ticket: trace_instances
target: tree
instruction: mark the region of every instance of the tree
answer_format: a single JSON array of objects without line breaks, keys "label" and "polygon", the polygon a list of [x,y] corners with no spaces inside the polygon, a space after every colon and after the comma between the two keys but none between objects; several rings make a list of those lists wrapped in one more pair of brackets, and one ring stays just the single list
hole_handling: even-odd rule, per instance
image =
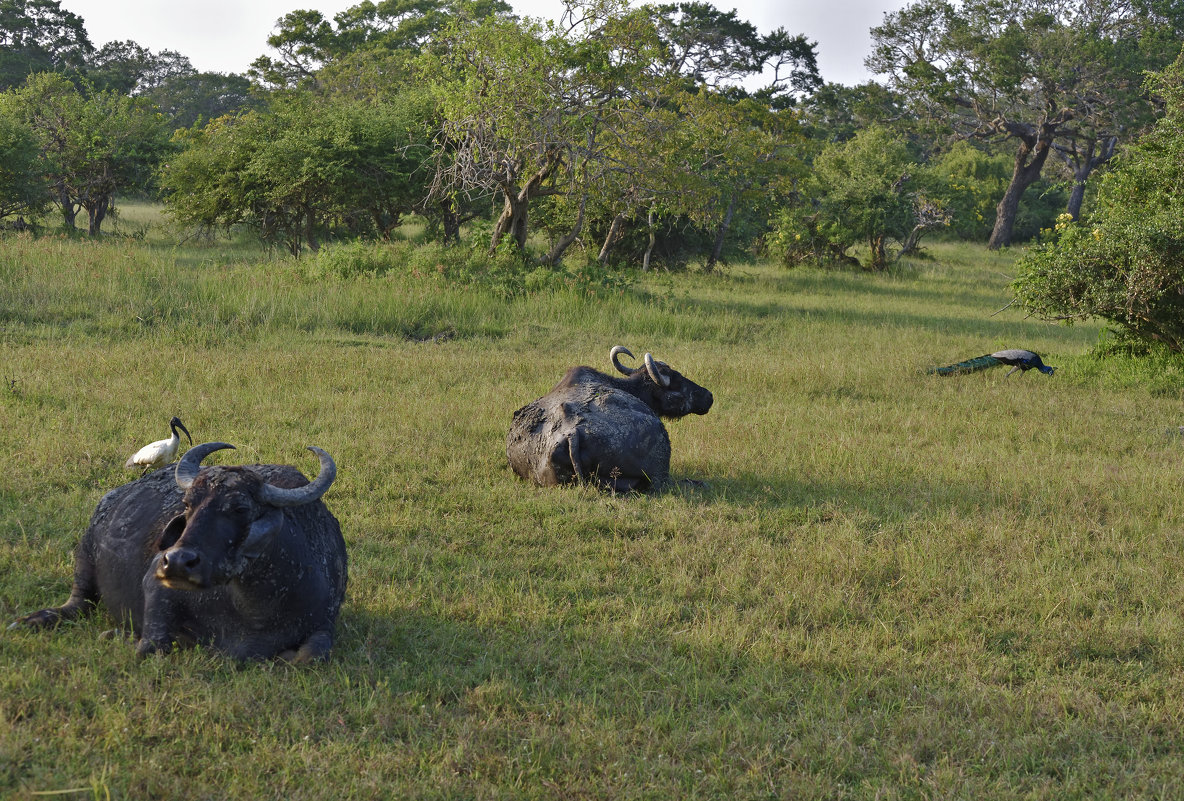
[{"label": "tree", "polygon": [[99,235],[102,222],[111,208],[116,190],[144,185],[167,144],[162,118],[145,101],[109,92],[83,93],[63,75],[51,73],[30,76],[25,85],[3,95],[3,107],[30,127],[37,139],[42,167],[67,226],[73,229],[77,212],[84,209],[88,216],[88,234]]},{"label": "tree", "polygon": [[146,90],[142,96],[160,110],[173,128],[184,128],[209,121],[225,115],[231,115],[260,107],[263,101],[251,92],[251,81],[243,75],[210,72],[194,72],[167,76],[158,84]]},{"label": "tree", "polygon": [[546,260],[554,264],[583,228],[588,192],[605,170],[607,150],[631,122],[630,92],[653,57],[646,52],[656,44],[644,15],[611,0],[601,5],[570,6],[564,25],[544,28],[539,22],[489,18],[479,25],[450,27],[443,46],[424,63],[425,73],[431,78],[441,120],[433,195],[442,198],[474,192],[497,192],[503,209],[495,222],[490,241],[491,253],[508,236],[520,253],[526,249],[531,203],[542,197],[566,192],[575,200],[576,212],[567,232],[555,242]]},{"label": "tree", "polygon": [[49,204],[49,193],[39,162],[39,152],[35,135],[29,127],[8,113],[0,113],[0,220],[15,215],[41,214]]},{"label": "tree", "polygon": [[864,84],[851,87],[835,83],[825,83],[803,98],[798,107],[806,137],[821,143],[845,141],[851,138],[860,130],[874,124],[900,126],[901,121],[907,117],[901,98],[892,90],[876,82],[870,81]]},{"label": "tree", "polygon": [[412,212],[425,193],[426,172],[420,167],[428,155],[423,139],[428,105],[423,94],[405,93],[399,103],[369,104],[352,101],[320,102],[305,93],[277,101],[269,109],[216,119],[201,129],[182,129],[175,135],[184,147],[162,170],[161,183],[172,214],[184,224],[212,227],[248,226],[267,242],[283,246],[296,256],[306,247],[316,250],[327,237],[371,235],[389,237],[406,213]]},{"label": "tree", "polygon": [[320,83],[322,70],[350,59],[360,52],[417,53],[427,47],[435,36],[449,24],[471,24],[491,16],[509,17],[511,7],[503,0],[381,0],[377,3],[366,0],[339,13],[330,22],[317,10],[299,10],[288,13],[279,20],[276,31],[268,38],[268,45],[277,52],[277,57],[261,56],[252,63],[250,75],[265,85],[277,88],[315,87]]},{"label": "tree", "polygon": [[888,266],[887,243],[891,238],[904,244],[924,231],[916,228],[940,223],[943,212],[939,205],[926,209],[927,198],[912,187],[919,169],[906,145],[884,126],[872,126],[861,131],[848,141],[828,144],[815,159],[798,204],[784,209],[770,238],[772,249],[790,263],[806,259],[859,264],[847,251],[861,241],[870,248],[866,269],[881,270]]},{"label": "tree", "polygon": [[[685,89],[670,95],[687,110],[683,122],[691,127],[701,161],[691,169],[699,180],[681,194],[681,211],[711,230],[711,245],[703,265],[709,272],[720,261],[739,209],[751,210],[776,196],[775,184],[792,173],[798,160],[789,155],[801,145],[800,127],[783,112],[821,85],[814,46],[804,35],[791,36],[783,27],[762,36],[752,24],[738,18],[735,11],[723,12],[704,2],[684,2],[656,6],[652,18],[664,47],[663,78]],[[745,85],[762,79],[761,87],[749,90]]]},{"label": "tree", "polygon": [[768,72],[771,76],[767,83],[754,91],[757,97],[774,105],[790,105],[794,97],[808,94],[821,85],[816,62],[815,46],[802,35],[792,36],[781,27],[762,37],[752,24],[737,17],[735,10],[724,12],[705,2],[683,2],[658,5],[652,9],[653,18],[666,49],[666,67],[672,74],[685,77],[695,85],[741,97],[750,95],[742,83]]},{"label": "tree", "polygon": [[[927,180],[926,192],[931,198],[938,199],[949,214],[948,235],[964,240],[984,241],[993,229],[997,200],[1003,193],[1011,176],[1013,159],[1004,153],[988,152],[969,140],[957,140],[941,152],[931,156],[922,174]],[[1013,242],[1025,241],[1040,235],[1041,231],[1052,227],[1059,213],[1063,212],[1067,196],[1063,183],[1054,183],[1042,176],[1021,199],[1013,232]]]},{"label": "tree", "polygon": [[932,116],[948,119],[961,136],[992,140],[1009,139],[1017,142],[1011,177],[999,203],[989,246],[995,249],[1010,244],[1021,196],[1040,176],[1050,155],[1058,152],[1071,167],[1079,190],[1072,195],[1070,213],[1077,214],[1088,175],[1112,156],[1118,144],[1150,119],[1151,107],[1138,89],[1143,70],[1160,68],[1173,58],[1184,22],[1184,10],[1179,2],[1147,0],[970,0],[956,4],[950,0],[922,0],[886,17],[883,24],[873,29],[874,49],[866,64],[875,73],[888,75],[890,85]]},{"label": "tree", "polygon": [[1059,222],[1053,240],[1026,253],[1017,263],[1018,277],[1012,285],[1023,308],[1045,319],[1074,320],[1099,317],[1123,328],[1132,338],[1159,342],[1175,352],[1184,352],[1184,51],[1174,64],[1151,80],[1151,87],[1165,99],[1165,114],[1147,134],[1118,158],[1116,168],[1103,179],[1094,212],[1083,222],[1075,222],[1066,214]]},{"label": "tree", "polygon": [[83,68],[87,57],[93,50],[81,18],[62,8],[59,0],[0,0],[0,91],[20,86],[29,75],[41,72],[61,72],[73,75]]},{"label": "tree", "polygon": [[730,99],[718,93],[702,89],[685,98],[682,105],[685,115],[684,154],[694,161],[680,165],[684,178],[673,183],[680,191],[671,206],[711,233],[711,243],[703,267],[710,272],[723,256],[726,238],[734,225],[738,214],[761,217],[763,223],[790,193],[794,182],[804,176],[804,166],[799,156],[804,140],[795,114],[787,110],[775,111],[764,102],[753,98]]},{"label": "tree", "polygon": [[[558,25],[498,20],[452,30],[426,68],[439,99],[442,120],[436,191],[441,196],[494,191],[504,204],[491,236],[491,250],[508,236],[520,251],[526,246],[531,206],[546,197],[553,243],[544,261],[554,264],[588,225],[602,238],[598,257],[604,261],[625,225],[642,217],[651,230],[655,217],[689,215],[714,233],[707,266],[716,262],[738,210],[770,194],[768,176],[781,163],[789,117],[771,111],[773,94],[789,92],[813,74],[812,45],[799,40],[787,45],[783,31],[762,40],[749,25],[701,4],[635,9],[614,0],[569,1]],[[777,76],[767,92],[750,95],[738,86],[717,90],[738,75],[750,75],[772,60],[782,67],[798,58],[800,48],[807,56],[793,83]]]},{"label": "tree", "polygon": [[155,53],[131,40],[109,42],[89,57],[86,72],[88,81],[94,89],[111,91],[119,94],[134,95],[146,94],[172,78],[193,75],[196,71],[187,57],[175,51],[165,50]]}]

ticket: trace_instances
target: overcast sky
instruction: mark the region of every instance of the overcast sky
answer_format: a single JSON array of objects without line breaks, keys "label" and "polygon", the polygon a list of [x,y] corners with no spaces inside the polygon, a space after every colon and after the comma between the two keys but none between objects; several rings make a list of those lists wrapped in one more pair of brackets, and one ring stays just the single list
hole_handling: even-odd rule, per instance
[{"label": "overcast sky", "polygon": [[[185,54],[199,71],[244,72],[254,59],[269,52],[265,41],[280,17],[291,10],[316,8],[327,18],[356,4],[360,0],[204,0],[198,4],[171,0],[61,0],[62,7],[80,16],[96,48],[110,41],[130,39],[155,52],[167,49]],[[870,79],[862,64],[870,49],[869,29],[881,23],[885,12],[904,7],[905,0],[717,0],[716,6],[725,10],[736,9],[739,17],[755,24],[763,34],[782,26],[792,35],[803,34],[816,43],[821,77],[826,81],[853,85]],[[519,15],[553,18],[563,9],[559,0],[510,0]]]}]

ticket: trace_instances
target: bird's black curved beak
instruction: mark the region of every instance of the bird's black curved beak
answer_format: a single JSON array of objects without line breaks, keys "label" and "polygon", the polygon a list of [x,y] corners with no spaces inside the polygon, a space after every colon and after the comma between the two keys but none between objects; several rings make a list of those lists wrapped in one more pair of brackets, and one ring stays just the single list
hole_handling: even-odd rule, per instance
[{"label": "bird's black curved beak", "polygon": [[193,441],[189,431],[186,428],[179,418],[175,417],[170,422],[170,427],[174,429],[179,428],[184,432],[190,443],[192,445]]}]

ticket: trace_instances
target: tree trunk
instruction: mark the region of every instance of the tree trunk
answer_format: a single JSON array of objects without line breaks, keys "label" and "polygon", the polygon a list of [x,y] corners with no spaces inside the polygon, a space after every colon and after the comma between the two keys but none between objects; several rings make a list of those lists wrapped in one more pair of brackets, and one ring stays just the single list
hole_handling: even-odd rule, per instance
[{"label": "tree trunk", "polygon": [[723,218],[717,229],[712,249],[704,268],[706,272],[712,272],[721,256],[726,235],[732,221],[740,192],[733,192]]},{"label": "tree trunk", "polygon": [[383,240],[387,242],[391,241],[391,232],[401,224],[401,216],[399,213],[389,214],[385,213],[375,205],[369,208],[370,216],[381,236]]},{"label": "tree trunk", "polygon": [[885,234],[879,234],[871,237],[870,244],[871,254],[868,269],[875,271],[881,271],[885,269],[887,261],[886,257],[885,240]]},{"label": "tree trunk", "polygon": [[58,202],[61,209],[66,227],[72,230],[76,229],[76,218],[78,207],[74,204],[69,192],[63,187],[58,188]]},{"label": "tree trunk", "polygon": [[525,248],[527,233],[528,200],[519,199],[519,193],[512,190],[503,189],[504,206],[501,214],[496,222],[492,233],[489,251],[490,255],[494,254],[505,235],[511,235],[520,251]]},{"label": "tree trunk", "polygon": [[1027,188],[1038,179],[1050,152],[1056,126],[1046,123],[1040,126],[1039,134],[1022,137],[1015,159],[1012,177],[1004,194],[997,207],[997,215],[994,227],[988,243],[989,249],[996,250],[1010,245],[1020,199]]},{"label": "tree trunk", "polygon": [[501,241],[507,234],[511,235],[520,252],[525,251],[528,233],[528,217],[529,203],[534,197],[553,193],[544,190],[543,184],[560,164],[562,160],[559,153],[549,153],[539,168],[519,190],[515,186],[515,172],[509,165],[500,187],[504,200],[504,208],[494,227],[489,251],[490,255],[494,253]]},{"label": "tree trunk", "polygon": [[304,215],[304,238],[308,245],[309,249],[315,253],[319,250],[319,244],[316,237],[315,226],[315,216],[312,208],[306,208]]},{"label": "tree trunk", "polygon": [[647,217],[648,239],[648,244],[643,257],[642,270],[644,272],[649,270],[651,255],[656,243],[656,236],[654,224],[654,209],[651,207],[648,212]]},{"label": "tree trunk", "polygon": [[913,227],[905,240],[902,244],[899,255],[904,255],[911,254],[919,250],[919,243],[922,236],[928,229],[926,225],[918,224]]},{"label": "tree trunk", "polygon": [[99,198],[96,202],[85,204],[88,215],[88,235],[92,237],[97,237],[100,233],[101,224],[105,217],[110,206],[110,197],[104,196]]},{"label": "tree trunk", "polygon": [[[1117,145],[1117,137],[1110,137],[1102,142],[1099,150],[1096,142],[1091,141],[1088,146],[1084,155],[1073,158],[1065,158],[1073,173],[1073,183],[1066,210],[1072,217],[1074,221],[1079,219],[1087,182],[1089,177],[1096,168],[1110,160],[1113,156]],[[1077,155],[1074,150],[1073,155]]]},{"label": "tree trunk", "polygon": [[586,205],[586,196],[581,196],[578,210],[577,219],[571,231],[557,241],[546,258],[545,263],[553,267],[557,266],[563,254],[570,245],[576,241],[582,230]]},{"label": "tree trunk", "polygon": [[598,255],[598,260],[602,265],[606,263],[611,249],[619,235],[620,229],[625,217],[624,213],[618,213],[613,219],[601,249]]},{"label": "tree trunk", "polygon": [[455,204],[449,200],[445,200],[440,203],[440,207],[442,216],[443,236],[445,243],[451,242],[459,245],[460,239],[459,233],[461,225],[460,216],[456,210]]}]

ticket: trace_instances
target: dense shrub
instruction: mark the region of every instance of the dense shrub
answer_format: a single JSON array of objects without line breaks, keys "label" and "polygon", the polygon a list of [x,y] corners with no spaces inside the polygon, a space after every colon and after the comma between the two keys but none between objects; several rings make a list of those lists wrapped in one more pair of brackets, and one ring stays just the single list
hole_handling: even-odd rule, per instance
[{"label": "dense shrub", "polygon": [[859,132],[849,141],[828,144],[814,160],[812,171],[803,188],[801,203],[783,211],[776,221],[768,241],[770,250],[789,264],[805,259],[855,261],[846,251],[860,243],[866,244],[871,252],[866,267],[875,270],[886,268],[886,240],[891,239],[904,242],[915,223],[913,208],[914,195],[907,186],[917,167],[905,143],[882,126],[873,126]]},{"label": "dense shrub", "polygon": [[48,206],[49,200],[48,187],[38,162],[38,148],[34,134],[28,127],[9,115],[0,114],[0,220],[12,215],[38,214]]},{"label": "dense shrub", "polygon": [[1020,274],[1012,286],[1026,309],[1044,318],[1072,320],[1099,317],[1118,325],[1133,337],[1161,342],[1174,351],[1184,350],[1184,55],[1170,68],[1152,80],[1152,86],[1166,99],[1165,114],[1152,131],[1120,157],[1117,168],[1102,181],[1095,212],[1084,222],[1074,223],[1064,214],[1051,241],[1030,251],[1017,264]]},{"label": "dense shrub", "polygon": [[422,94],[408,91],[381,105],[348,100],[318,101],[309,96],[291,96],[271,104],[269,108],[214,120],[204,127],[177,131],[176,140],[184,148],[161,169],[161,185],[172,215],[183,225],[220,229],[244,224],[266,243],[282,246],[296,256],[306,248],[316,251],[324,242],[349,236],[390,237],[406,215],[413,213],[426,193],[425,177],[420,168],[427,151],[423,130],[427,107]]}]

